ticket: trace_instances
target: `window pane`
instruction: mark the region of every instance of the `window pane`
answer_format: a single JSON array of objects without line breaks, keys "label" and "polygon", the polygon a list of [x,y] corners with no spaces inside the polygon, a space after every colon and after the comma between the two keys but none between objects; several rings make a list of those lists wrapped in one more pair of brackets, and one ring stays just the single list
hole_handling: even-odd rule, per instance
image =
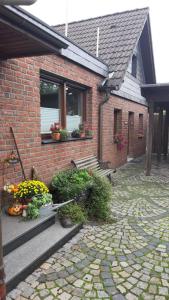
[{"label": "window pane", "polygon": [[139,128],[139,133],[142,134],[143,134],[143,114],[139,114],[139,126],[138,130]]},{"label": "window pane", "polygon": [[115,135],[121,132],[121,128],[122,124],[121,125],[122,121],[122,111],[118,109],[114,109],[114,135]]},{"label": "window pane", "polygon": [[60,122],[60,86],[56,84],[51,82],[41,81],[40,89],[41,103],[41,133],[49,133],[50,131],[51,124],[55,122]]},{"label": "window pane", "polygon": [[138,56],[134,55],[132,57],[132,74],[136,79],[137,75],[137,57]]},{"label": "window pane", "polygon": [[66,106],[67,116],[66,114],[67,129],[68,131],[72,131],[79,128],[79,124],[83,123],[82,122],[82,92],[77,89],[69,87],[67,87],[66,94]]}]

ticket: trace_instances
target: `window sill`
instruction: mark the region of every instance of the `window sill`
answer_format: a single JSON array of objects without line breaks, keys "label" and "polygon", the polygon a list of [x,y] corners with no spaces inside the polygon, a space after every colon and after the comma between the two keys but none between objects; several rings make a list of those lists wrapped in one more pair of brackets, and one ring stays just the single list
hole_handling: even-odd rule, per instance
[{"label": "window sill", "polygon": [[55,143],[57,144],[75,141],[87,140],[91,140],[94,138],[92,137],[85,137],[81,138],[68,138],[68,139],[63,141],[61,140],[46,139],[43,139],[41,143],[44,145],[49,144],[55,144]]}]

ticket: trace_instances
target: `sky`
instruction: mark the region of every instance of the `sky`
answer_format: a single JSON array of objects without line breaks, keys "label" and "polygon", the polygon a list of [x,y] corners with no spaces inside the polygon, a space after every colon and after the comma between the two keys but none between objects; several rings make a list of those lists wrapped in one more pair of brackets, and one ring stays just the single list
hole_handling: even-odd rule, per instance
[{"label": "sky", "polygon": [[150,16],[153,45],[155,64],[157,82],[169,82],[169,33],[168,35],[169,27],[169,18],[168,14],[169,10],[169,1],[167,0],[98,0],[37,0],[37,2],[31,6],[27,7],[22,7],[27,10],[31,13],[45,22],[50,25],[54,25],[66,22],[66,19],[69,22],[113,13],[133,9],[145,7],[150,7]]}]

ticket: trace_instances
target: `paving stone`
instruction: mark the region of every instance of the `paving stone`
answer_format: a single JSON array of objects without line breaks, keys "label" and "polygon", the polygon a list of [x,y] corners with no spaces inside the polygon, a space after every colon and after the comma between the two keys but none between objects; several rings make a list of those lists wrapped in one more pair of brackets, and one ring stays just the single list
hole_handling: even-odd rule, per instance
[{"label": "paving stone", "polygon": [[55,298],[51,295],[47,297],[46,296],[45,300],[53,300]]},{"label": "paving stone", "polygon": [[58,296],[58,299],[63,300],[69,300],[71,297],[71,295],[65,292],[62,293],[62,294]]},{"label": "paving stone", "polygon": [[10,298],[15,300],[19,295],[20,297],[21,291],[22,290],[17,289],[12,290],[8,295],[9,297]]},{"label": "paving stone", "polygon": [[126,299],[123,295],[119,294],[118,294],[114,296],[113,295],[113,300],[125,300]]},{"label": "paving stone", "polygon": [[76,288],[75,287],[72,291],[72,295],[76,296],[81,297],[84,295],[85,291],[84,289]]},{"label": "paving stone", "polygon": [[159,287],[159,295],[161,295],[168,296],[169,294],[169,289],[166,287]]},{"label": "paving stone", "polygon": [[45,289],[41,290],[39,293],[40,297],[44,299],[45,298],[49,295],[49,290]]},{"label": "paving stone", "polygon": [[148,286],[148,283],[147,283],[140,281],[139,281],[137,285],[137,287],[139,287],[141,289],[146,290]]},{"label": "paving stone", "polygon": [[150,294],[154,294],[155,296],[157,293],[157,286],[155,285],[150,285],[148,290]]},{"label": "paving stone", "polygon": [[126,294],[126,299],[129,300],[138,300],[138,297],[135,295],[131,293],[127,293],[129,294]]},{"label": "paving stone", "polygon": [[62,290],[58,287],[51,289],[52,294],[55,296],[59,295],[61,291],[62,293]]},{"label": "paving stone", "polygon": [[52,281],[50,282],[46,282],[46,286],[49,290],[50,289],[55,287],[55,283]]},{"label": "paving stone", "polygon": [[84,281],[79,279],[75,281],[74,284],[75,287],[80,287],[78,288],[82,287],[83,283],[84,285]]},{"label": "paving stone", "polygon": [[94,291],[88,291],[85,295],[85,297],[94,298],[96,298],[96,291],[92,290]]},{"label": "paving stone", "polygon": [[94,276],[89,275],[91,274],[87,274],[83,277],[83,281],[84,280],[88,282],[91,282],[93,277]]}]

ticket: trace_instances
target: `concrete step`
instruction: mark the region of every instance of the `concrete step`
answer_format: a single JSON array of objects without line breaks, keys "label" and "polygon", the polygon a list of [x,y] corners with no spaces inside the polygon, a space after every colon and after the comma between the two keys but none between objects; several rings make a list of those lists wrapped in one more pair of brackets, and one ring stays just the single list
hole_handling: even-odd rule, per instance
[{"label": "concrete step", "polygon": [[16,249],[14,250],[4,257],[4,261],[5,267],[7,288],[8,292],[15,287],[18,283],[26,278],[30,274],[49,257],[57,250],[61,247],[73,237],[80,229],[82,225],[78,225],[70,228],[63,228],[57,220],[56,223],[44,230],[40,233]]},{"label": "concrete step", "polygon": [[6,255],[29,240],[40,233],[44,230],[49,227],[55,223],[56,212],[52,211],[47,208],[42,208],[41,211],[40,217],[36,220],[24,221],[22,217],[11,217],[4,213],[2,215],[2,225],[3,245],[3,254]]}]

